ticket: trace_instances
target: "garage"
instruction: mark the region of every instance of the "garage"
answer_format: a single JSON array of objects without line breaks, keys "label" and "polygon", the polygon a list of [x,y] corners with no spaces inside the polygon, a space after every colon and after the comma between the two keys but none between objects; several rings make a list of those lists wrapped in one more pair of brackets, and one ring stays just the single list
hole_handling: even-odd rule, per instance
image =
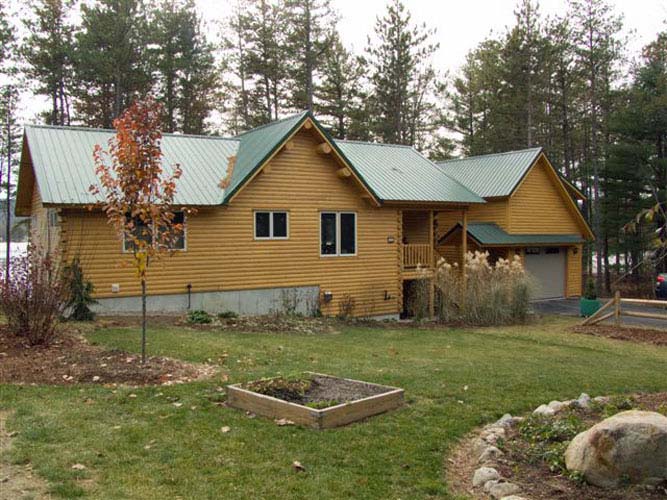
[{"label": "garage", "polygon": [[525,249],[525,269],[534,277],[536,284],[536,289],[534,293],[534,298],[539,299],[560,298],[565,296],[566,257],[567,253],[566,248],[560,247],[530,247]]}]

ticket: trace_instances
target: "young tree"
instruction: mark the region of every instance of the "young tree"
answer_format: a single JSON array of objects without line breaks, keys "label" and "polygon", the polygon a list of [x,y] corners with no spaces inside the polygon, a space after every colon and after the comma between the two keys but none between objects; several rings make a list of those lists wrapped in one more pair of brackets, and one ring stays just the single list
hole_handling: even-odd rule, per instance
[{"label": "young tree", "polygon": [[93,154],[100,186],[90,186],[91,193],[103,196],[103,210],[119,236],[132,253],[134,266],[141,285],[142,309],[142,363],[146,358],[146,303],[148,270],[152,261],[169,252],[183,232],[182,225],[173,223],[175,215],[173,207],[177,181],[183,172],[179,165],[171,166],[171,173],[166,172],[162,164],[161,140],[162,136],[160,127],[162,114],[161,106],[151,98],[141,101],[136,101],[118,118],[114,120],[116,135],[108,142],[108,152],[100,145],[96,146]]},{"label": "young tree", "polygon": [[33,4],[32,17],[24,20],[24,25],[30,34],[24,41],[21,52],[28,64],[26,74],[36,85],[36,94],[49,96],[51,104],[51,110],[46,116],[47,123],[57,125],[70,125],[70,97],[73,84],[72,77],[73,36],[75,28],[68,18],[74,5],[72,0],[39,0]]}]

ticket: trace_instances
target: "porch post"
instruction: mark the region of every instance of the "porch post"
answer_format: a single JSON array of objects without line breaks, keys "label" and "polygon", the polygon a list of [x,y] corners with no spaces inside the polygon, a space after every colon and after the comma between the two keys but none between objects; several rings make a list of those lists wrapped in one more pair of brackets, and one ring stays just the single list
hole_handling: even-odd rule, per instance
[{"label": "porch post", "polygon": [[434,240],[435,242],[434,233],[434,210],[429,210],[429,236],[430,258],[431,277],[429,281],[429,316],[434,319],[435,313],[435,257]]},{"label": "porch post", "polygon": [[461,253],[461,264],[462,277],[465,283],[466,276],[465,261],[467,253],[467,209],[464,208],[462,211],[462,230]]}]

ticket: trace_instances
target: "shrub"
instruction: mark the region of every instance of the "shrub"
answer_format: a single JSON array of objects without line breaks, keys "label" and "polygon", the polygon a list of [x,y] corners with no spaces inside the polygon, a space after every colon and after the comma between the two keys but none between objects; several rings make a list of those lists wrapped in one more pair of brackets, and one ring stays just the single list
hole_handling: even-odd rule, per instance
[{"label": "shrub", "polygon": [[595,282],[592,278],[589,278],[586,283],[586,286],[584,292],[584,298],[586,299],[593,300],[597,299],[597,292]]},{"label": "shrub", "polygon": [[466,278],[464,283],[458,264],[451,265],[442,258],[436,267],[437,311],[439,319],[444,322],[461,322],[472,325],[495,325],[523,323],[527,320],[529,310],[532,285],[529,275],[525,271],[518,255],[512,261],[500,258],[493,266],[488,261],[488,252],[468,252],[465,261]]},{"label": "shrub", "polygon": [[209,324],[212,322],[212,318],[210,314],[205,311],[201,310],[194,310],[187,313],[187,322],[191,324]]},{"label": "shrub", "polygon": [[353,317],[355,308],[355,299],[350,294],[346,294],[341,297],[339,304],[339,312],[338,316],[342,319],[349,319]]},{"label": "shrub", "polygon": [[72,263],[64,268],[63,277],[68,290],[69,300],[66,305],[69,312],[68,319],[79,321],[92,321],[95,315],[88,306],[98,303],[91,297],[94,289],[92,282],[86,280],[78,258],[75,258]]},{"label": "shrub", "polygon": [[9,330],[16,335],[23,337],[32,345],[48,344],[56,337],[60,320],[69,300],[68,290],[57,264],[57,259],[33,245],[29,245],[26,255],[12,258],[9,277],[4,272],[0,279],[0,309],[7,319]]},{"label": "shrub", "polygon": [[223,319],[234,319],[238,317],[238,315],[236,312],[229,310],[221,312],[218,314],[218,318]]},{"label": "shrub", "polygon": [[430,281],[427,279],[417,279],[408,282],[406,293],[407,293],[407,311],[409,315],[413,317],[415,321],[420,321],[429,316],[429,306],[430,294],[429,285]]}]

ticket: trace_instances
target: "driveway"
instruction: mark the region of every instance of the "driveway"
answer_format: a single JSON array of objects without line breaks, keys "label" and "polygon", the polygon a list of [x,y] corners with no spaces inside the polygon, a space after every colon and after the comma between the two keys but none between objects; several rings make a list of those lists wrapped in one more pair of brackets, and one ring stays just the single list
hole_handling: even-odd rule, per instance
[{"label": "driveway", "polygon": [[[579,298],[572,299],[557,299],[533,302],[533,308],[538,314],[549,315],[579,316]],[[667,329],[667,320],[660,320],[622,316],[622,322],[630,326],[639,326],[647,328]],[[626,310],[663,314],[667,314],[667,300],[664,307],[653,307],[637,305],[622,305],[622,309]],[[613,320],[613,317],[602,323],[610,324]],[[610,299],[600,299],[603,304]]]}]

